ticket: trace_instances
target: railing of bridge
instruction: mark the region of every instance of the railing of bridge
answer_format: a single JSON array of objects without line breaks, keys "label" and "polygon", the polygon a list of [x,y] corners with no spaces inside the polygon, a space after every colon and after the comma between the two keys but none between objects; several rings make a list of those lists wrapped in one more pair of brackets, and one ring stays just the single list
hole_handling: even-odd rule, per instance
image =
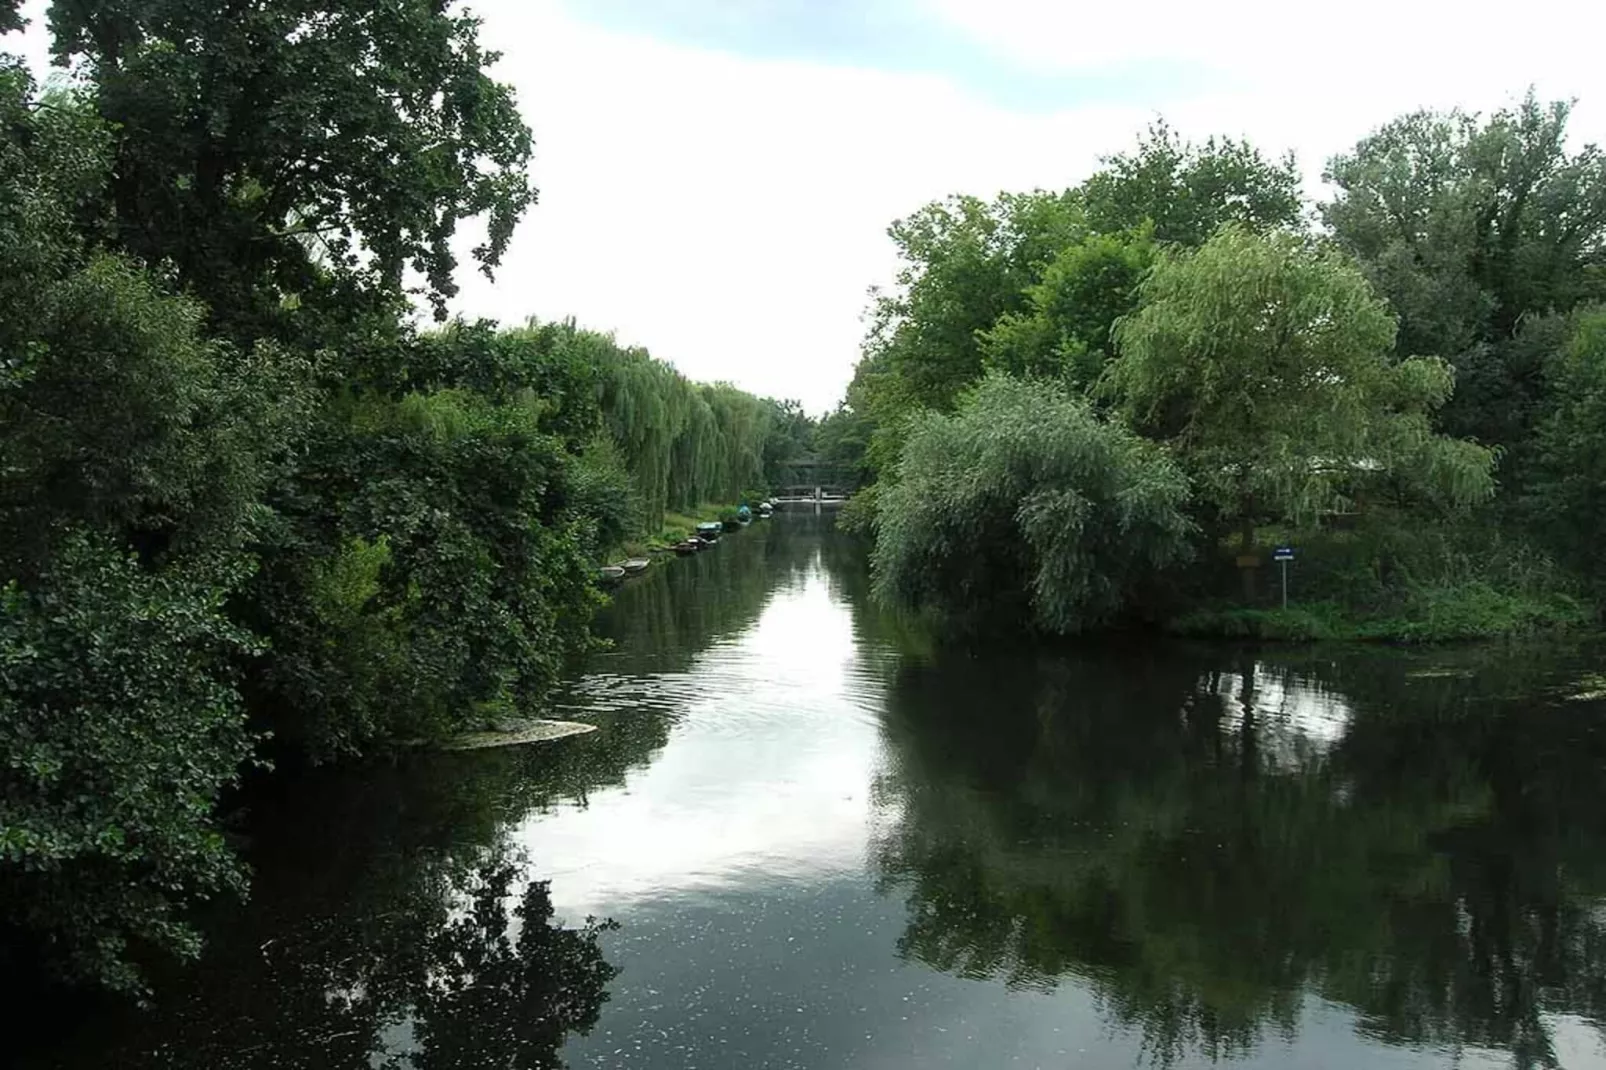
[{"label": "railing of bridge", "polygon": [[784,501],[842,500],[851,495],[858,485],[858,473],[853,468],[812,457],[792,459],[778,466],[780,477],[773,488],[777,498]]}]

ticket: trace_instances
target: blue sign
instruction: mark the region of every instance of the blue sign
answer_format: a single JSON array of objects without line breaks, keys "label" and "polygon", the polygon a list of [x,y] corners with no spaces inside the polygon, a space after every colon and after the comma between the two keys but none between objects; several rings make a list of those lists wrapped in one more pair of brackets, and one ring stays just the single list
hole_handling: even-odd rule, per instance
[{"label": "blue sign", "polygon": [[1275,561],[1292,561],[1295,556],[1294,550],[1291,546],[1284,545],[1274,548],[1273,557]]}]

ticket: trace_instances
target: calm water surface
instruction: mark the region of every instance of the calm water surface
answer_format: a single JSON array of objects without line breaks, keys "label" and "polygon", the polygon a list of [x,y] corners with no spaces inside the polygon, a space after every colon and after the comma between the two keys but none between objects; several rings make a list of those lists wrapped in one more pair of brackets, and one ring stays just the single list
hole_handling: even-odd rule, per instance
[{"label": "calm water surface", "polygon": [[1589,650],[1273,652],[1153,645],[971,656],[942,651],[868,607],[863,554],[812,517],[783,516],[623,588],[605,623],[616,642],[563,697],[561,715],[596,721],[599,732],[537,748],[436,756],[330,774],[257,801],[238,829],[257,874],[250,905],[219,910],[205,961],[164,979],[150,1014],[101,1017],[28,1066],[267,1068],[812,1068],[1236,1066],[1273,1067],[1606,1067],[1606,708]]}]

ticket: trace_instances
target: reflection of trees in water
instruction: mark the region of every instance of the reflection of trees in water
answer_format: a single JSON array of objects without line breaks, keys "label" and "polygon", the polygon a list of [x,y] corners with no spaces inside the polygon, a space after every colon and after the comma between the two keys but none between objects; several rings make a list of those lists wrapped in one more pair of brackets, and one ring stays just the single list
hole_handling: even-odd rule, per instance
[{"label": "reflection of trees in water", "polygon": [[597,662],[615,673],[686,671],[701,652],[720,638],[738,633],[756,620],[775,592],[809,565],[828,526],[813,516],[791,516],[755,523],[743,530],[723,536],[715,548],[691,557],[662,559],[642,578],[626,582],[599,620],[599,631],[614,641],[616,649]]},{"label": "reflection of trees in water", "polygon": [[[595,1024],[613,973],[597,939],[606,924],[561,924],[555,918],[545,882],[523,883],[524,861],[510,855],[505,831],[523,808],[574,790],[640,757],[627,746],[577,759],[575,747],[553,747],[541,771],[537,748],[515,748],[493,755],[431,755],[270,780],[250,801],[248,858],[256,872],[249,908],[220,904],[202,961],[159,980],[157,1004],[149,1011],[97,1018],[96,1028],[76,1030],[84,1049],[63,1054],[56,1065],[224,1068],[317,1068],[558,1067],[565,1037]],[[547,775],[533,788],[523,778],[539,771]]]},{"label": "reflection of trees in water", "polygon": [[557,1067],[565,1036],[595,1024],[612,974],[597,938],[606,925],[558,923],[544,882],[523,883],[524,861],[510,855],[506,829],[530,807],[563,797],[643,757],[640,751],[618,743],[580,755],[576,739],[554,748],[519,748],[476,754],[425,755],[270,780],[250,799],[247,858],[256,871],[249,905],[222,904],[209,924],[207,952],[198,963],[158,979],[156,1005],[148,1011],[100,1015],[93,1028],[68,1031],[81,1049],[62,1053],[52,1065],[225,1068]]},{"label": "reflection of trees in water", "polygon": [[[667,743],[673,711],[649,691],[618,709],[579,692],[558,715],[596,716],[606,729],[549,746],[406,756],[394,761],[271,779],[256,787],[242,828],[251,840],[247,855],[256,872],[249,906],[216,917],[203,961],[162,981],[153,1013],[125,1016],[116,1040],[84,1035],[85,1051],[64,1055],[71,1065],[354,1068],[555,1067],[566,1035],[594,1024],[613,973],[598,944],[602,926],[556,924],[545,883],[524,886],[507,856],[507,830],[528,814],[623,783],[630,770],[648,763]],[[777,588],[809,566],[826,527],[810,518],[786,518],[735,534],[713,552],[667,563],[621,589],[606,621],[618,648],[598,658],[593,678],[652,680],[685,672],[711,644],[752,624]]]},{"label": "reflection of trees in water", "polygon": [[596,942],[600,926],[590,923],[576,930],[552,924],[552,907],[545,882],[528,884],[509,916],[507,906],[517,870],[508,864],[489,864],[479,870],[466,902],[446,924],[433,928],[425,938],[425,968],[406,994],[414,1050],[390,1056],[378,1064],[388,1070],[423,1070],[561,1067],[560,1051],[570,1031],[589,1032],[607,996],[606,985],[618,972],[606,963]]},{"label": "reflection of trees in water", "polygon": [[516,888],[518,868],[494,853],[476,857],[417,858],[388,872],[379,859],[365,870],[366,882],[322,911],[277,916],[277,907],[310,907],[311,903],[266,903],[259,906],[258,923],[234,931],[227,941],[166,994],[151,1014],[132,1019],[109,1053],[98,1027],[93,1047],[67,1065],[222,1068],[383,1068],[387,1070],[433,1070],[437,1068],[561,1068],[560,1052],[569,1032],[586,1033],[596,1022],[615,971],[604,959],[597,937],[608,925],[589,922],[573,928],[555,923],[546,882]]},{"label": "reflection of trees in water", "polygon": [[882,663],[890,670],[901,664],[931,660],[937,648],[937,630],[916,615],[878,605],[872,597],[869,553],[872,543],[865,537],[838,533],[824,540],[821,551],[822,561],[834,598],[847,606],[853,623],[854,634],[861,653],[896,652],[896,657],[885,658]]},{"label": "reflection of trees in water", "polygon": [[1139,1026],[1153,1055],[1166,1062],[1192,1049],[1215,1057],[1250,1048],[1269,1030],[1292,1032],[1307,992],[1354,1006],[1365,1032],[1394,1043],[1504,1047],[1518,1066],[1555,1065],[1543,1013],[1564,1010],[1597,1020],[1606,1007],[1606,924],[1593,906],[1605,888],[1606,831],[1597,798],[1606,734],[1582,728],[1602,711],[1483,699],[1512,692],[1507,677],[1529,664],[1486,665],[1471,676],[1417,676],[1418,662],[1366,654],[1258,666],[1214,651],[959,659],[898,675],[884,724],[892,761],[881,790],[903,813],[877,848],[884,887],[909,897],[903,952],[943,970],[1037,987],[1082,977],[1118,1019]]}]

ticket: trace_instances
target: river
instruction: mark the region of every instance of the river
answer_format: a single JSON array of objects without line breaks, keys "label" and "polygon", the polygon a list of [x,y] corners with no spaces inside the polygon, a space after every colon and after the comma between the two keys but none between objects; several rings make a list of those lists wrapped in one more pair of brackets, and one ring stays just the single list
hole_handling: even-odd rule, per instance
[{"label": "river", "polygon": [[386,761],[269,783],[233,827],[256,874],[249,904],[218,904],[202,962],[161,976],[149,1011],[101,1014],[22,1062],[28,1068],[798,1068],[1451,1067],[1606,1067],[1606,705],[1590,648],[1260,651],[1137,640],[1053,651],[951,652],[869,606],[864,553],[814,515],[780,515],[624,586],[602,622],[613,643],[562,696],[557,714],[596,722],[600,731],[539,746]]}]

